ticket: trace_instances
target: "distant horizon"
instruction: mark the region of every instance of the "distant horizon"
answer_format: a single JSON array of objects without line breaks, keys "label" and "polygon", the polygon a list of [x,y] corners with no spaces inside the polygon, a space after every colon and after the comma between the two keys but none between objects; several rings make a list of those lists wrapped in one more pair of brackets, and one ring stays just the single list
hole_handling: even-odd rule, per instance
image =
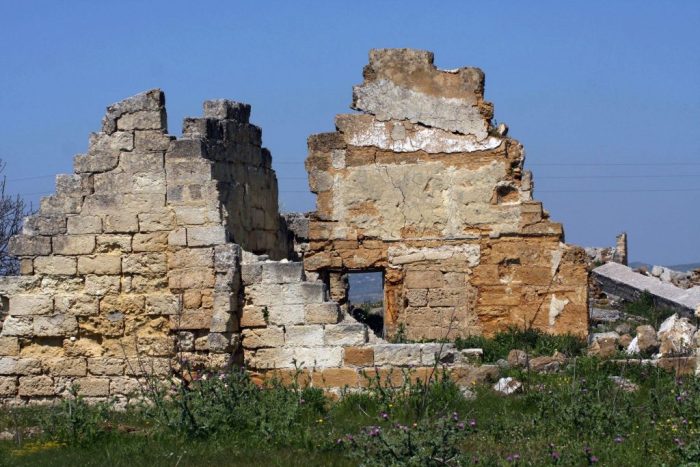
[{"label": "distant horizon", "polygon": [[181,0],[142,2],[128,0],[114,4],[86,2],[17,2],[0,7],[0,48],[4,64],[0,79],[0,158],[5,161],[9,192],[37,205],[41,195],[54,193],[54,174],[71,172],[73,155],[86,151],[89,132],[98,130],[105,106],[155,86],[166,91],[170,133],[179,136],[182,117],[201,114],[201,103],[208,98],[227,98],[252,104],[251,121],[263,129],[263,144],[271,150],[279,181],[281,206],[285,211],[313,211],[315,199],[308,188],[304,166],[307,136],[334,130],[334,115],[348,112],[353,86],[359,83],[370,48],[407,47],[432,50],[437,67],[445,69],[476,65],[486,74],[486,99],[494,104],[496,122],[505,122],[527,151],[526,169],[534,171],[535,195],[556,222],[563,223],[567,242],[582,246],[613,246],[618,232],[629,233],[629,257],[654,264],[671,265],[700,262],[700,188],[696,182],[700,177],[700,117],[700,2],[618,1],[561,2],[548,0],[532,5],[507,0],[497,5],[449,0],[429,7],[423,2],[356,2],[340,5],[329,2],[199,2],[195,8]]}]

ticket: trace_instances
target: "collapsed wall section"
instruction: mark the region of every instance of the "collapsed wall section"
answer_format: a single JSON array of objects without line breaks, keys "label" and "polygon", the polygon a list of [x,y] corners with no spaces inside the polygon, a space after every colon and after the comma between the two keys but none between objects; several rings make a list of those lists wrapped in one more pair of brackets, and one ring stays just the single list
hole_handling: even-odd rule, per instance
[{"label": "collapsed wall section", "polygon": [[0,278],[0,294],[8,301],[0,335],[0,398],[18,402],[65,395],[71,385],[78,384],[83,396],[99,398],[110,396],[123,400],[139,388],[141,376],[170,374],[182,358],[217,368],[242,359],[240,348],[240,246],[276,257],[286,256],[285,236],[277,209],[277,183],[268,151],[261,147],[261,130],[248,122],[250,106],[229,101],[207,101],[203,118],[186,118],[181,140],[167,135],[164,95],[160,90],[150,90],[109,107],[100,132],[91,135],[88,152],[74,157],[74,174],[57,176],[56,194],[43,199],[39,211],[26,220],[23,233],[11,240],[10,251],[21,259],[21,276]]},{"label": "collapsed wall section", "polygon": [[484,74],[474,67],[448,71],[435,68],[432,53],[407,49],[371,50],[369,63],[364,70],[364,83],[354,88],[352,108],[361,112],[336,117],[336,132],[311,136],[306,164],[311,189],[317,196],[317,208],[309,220],[309,247],[304,260],[305,269],[333,279],[349,271],[384,271],[385,329],[389,335],[400,333],[411,339],[438,339],[475,334],[491,334],[509,326],[534,327],[555,333],[587,334],[587,275],[583,251],[564,244],[562,225],[550,221],[540,202],[532,200],[532,175],[523,169],[524,152],[521,144],[506,136],[507,127],[492,128],[493,107],[484,100]]}]

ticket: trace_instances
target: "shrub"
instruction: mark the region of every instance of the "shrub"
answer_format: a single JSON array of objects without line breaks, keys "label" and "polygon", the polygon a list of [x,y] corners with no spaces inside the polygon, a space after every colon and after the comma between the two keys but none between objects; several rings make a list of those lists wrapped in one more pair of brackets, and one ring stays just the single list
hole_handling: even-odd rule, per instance
[{"label": "shrub", "polygon": [[70,397],[63,399],[55,409],[50,411],[42,422],[44,432],[49,438],[60,443],[72,446],[87,446],[97,441],[108,433],[107,424],[110,413],[107,404],[101,403],[92,405],[87,403],[82,396],[78,395],[79,386],[70,387]]}]

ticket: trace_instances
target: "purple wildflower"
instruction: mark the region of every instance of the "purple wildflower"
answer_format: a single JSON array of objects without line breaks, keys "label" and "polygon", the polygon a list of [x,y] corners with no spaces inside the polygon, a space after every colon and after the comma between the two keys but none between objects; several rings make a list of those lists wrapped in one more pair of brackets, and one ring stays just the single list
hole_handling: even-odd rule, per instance
[{"label": "purple wildflower", "polygon": [[388,420],[389,416],[386,412],[382,412],[380,415],[381,418],[385,420]]},{"label": "purple wildflower", "polygon": [[372,426],[369,431],[368,435],[372,437],[376,437],[380,434],[381,430],[380,427],[376,426]]},{"label": "purple wildflower", "polygon": [[552,451],[551,451],[550,455],[553,461],[559,461],[561,456],[559,452],[554,450]]},{"label": "purple wildflower", "polygon": [[477,423],[475,419],[470,419],[469,424],[469,425],[471,428],[475,428],[477,424]]},{"label": "purple wildflower", "polygon": [[614,438],[614,442],[617,444],[621,444],[624,440],[625,439],[621,436],[619,435]]},{"label": "purple wildflower", "polygon": [[459,416],[457,412],[453,412],[452,417],[452,418],[454,421],[458,421],[459,420]]},{"label": "purple wildflower", "polygon": [[597,456],[593,455],[592,454],[589,458],[589,463],[592,464],[597,463],[599,460]]},{"label": "purple wildflower", "polygon": [[465,424],[463,422],[459,422],[457,425],[457,427],[461,430],[463,430],[465,428]]}]

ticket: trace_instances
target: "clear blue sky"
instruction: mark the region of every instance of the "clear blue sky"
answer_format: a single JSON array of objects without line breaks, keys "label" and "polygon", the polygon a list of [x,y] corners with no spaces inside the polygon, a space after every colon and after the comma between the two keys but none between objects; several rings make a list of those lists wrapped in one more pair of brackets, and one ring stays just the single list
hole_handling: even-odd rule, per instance
[{"label": "clear blue sky", "polygon": [[348,111],[352,85],[359,83],[369,48],[409,47],[433,50],[438,67],[478,66],[487,73],[486,98],[494,103],[496,119],[510,125],[511,135],[523,142],[535,177],[536,194],[555,219],[564,223],[568,242],[584,245],[611,245],[617,232],[628,230],[632,259],[665,264],[700,261],[700,1],[429,1],[218,1],[1,1],[0,12],[0,157],[6,161],[9,189],[37,203],[41,193],[53,193],[53,174],[71,172],[72,155],[86,150],[88,132],[97,130],[106,105],[141,91],[158,86],[166,92],[170,134],[179,134],[183,116],[200,114],[203,99],[225,97],[253,104],[252,120],[263,128],[264,144],[271,149],[280,184],[284,210],[313,210],[314,197],[308,193],[303,165],[308,134],[333,130],[333,115]]}]

